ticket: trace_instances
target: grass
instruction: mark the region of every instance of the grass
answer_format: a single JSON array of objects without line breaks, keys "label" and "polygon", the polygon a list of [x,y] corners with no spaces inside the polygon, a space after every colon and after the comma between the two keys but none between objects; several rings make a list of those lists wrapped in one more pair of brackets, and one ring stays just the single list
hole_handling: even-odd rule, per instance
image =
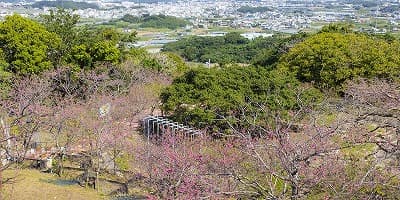
[{"label": "grass", "polygon": [[10,177],[18,175],[13,184],[5,184],[2,193],[2,199],[18,200],[21,199],[28,200],[41,199],[45,200],[49,199],[66,200],[81,200],[79,199],[89,200],[106,199],[106,197],[100,194],[94,190],[89,188],[84,188],[78,185],[76,182],[60,178],[54,175],[40,172],[36,170],[23,169],[25,170],[7,170],[3,172],[4,178]]}]

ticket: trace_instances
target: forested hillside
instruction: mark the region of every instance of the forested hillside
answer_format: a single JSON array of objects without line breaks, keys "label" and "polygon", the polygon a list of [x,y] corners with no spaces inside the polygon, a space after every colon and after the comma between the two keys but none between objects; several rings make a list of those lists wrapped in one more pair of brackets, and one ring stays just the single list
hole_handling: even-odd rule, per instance
[{"label": "forested hillside", "polygon": [[[250,41],[233,32],[221,37],[191,37],[166,45],[163,52],[152,54],[141,48],[128,48],[126,44],[136,41],[136,32],[126,33],[110,28],[77,27],[80,17],[60,8],[34,20],[14,14],[0,22],[0,119],[1,195],[12,198],[13,191],[35,192],[27,182],[37,180],[40,185],[53,184],[50,188],[55,191],[90,191],[81,197],[114,199],[119,198],[178,199],[397,199],[400,194],[400,137],[400,42],[394,37],[353,32],[346,24],[331,24],[312,34],[279,35]],[[162,116],[167,119],[176,121],[170,129],[164,122],[158,124],[144,119],[149,115]],[[32,172],[32,168],[58,176],[41,179],[38,171]],[[206,66],[185,61],[205,62],[209,60],[220,65]],[[180,132],[176,127],[189,127],[187,132]],[[87,189],[79,190],[78,184]],[[35,195],[23,194],[23,198]]]},{"label": "forested hillside", "polygon": [[164,46],[163,51],[176,53],[182,56],[189,61],[202,62],[204,63],[210,61],[213,63],[217,63],[222,65],[230,63],[243,63],[259,65],[266,65],[275,64],[281,55],[287,51],[292,45],[304,39],[308,35],[302,34],[294,35],[290,37],[286,37],[282,35],[266,38],[259,37],[252,41],[245,38],[238,33],[235,32],[229,33],[224,36],[212,37],[205,37],[195,36],[183,39],[173,43],[170,43]]},{"label": "forested hillside", "polygon": [[190,24],[190,22],[176,17],[163,15],[154,15],[137,17],[128,14],[123,16],[120,20],[123,21],[135,24],[140,24],[139,26],[143,28],[162,28],[175,29],[185,27],[185,26]]},{"label": "forested hillside", "polygon": [[237,11],[243,13],[251,13],[264,12],[271,11],[271,9],[267,7],[256,7],[246,6],[242,6],[244,7],[240,7]]},{"label": "forested hillside", "polygon": [[54,8],[73,9],[79,9],[77,8],[84,9],[89,9],[87,8],[95,9],[99,9],[99,6],[95,4],[91,3],[84,2],[80,2],[64,0],[59,0],[61,1],[38,1],[32,4],[32,7],[35,8],[53,7]]}]

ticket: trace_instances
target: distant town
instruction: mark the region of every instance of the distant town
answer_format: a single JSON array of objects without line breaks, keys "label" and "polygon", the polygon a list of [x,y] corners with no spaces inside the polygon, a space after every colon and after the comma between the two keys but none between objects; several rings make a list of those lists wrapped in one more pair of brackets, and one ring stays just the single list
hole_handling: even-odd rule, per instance
[{"label": "distant town", "polygon": [[[244,1],[234,0],[142,0],[127,1],[105,0],[89,0],[87,1],[73,1],[79,3],[72,9],[84,19],[92,19],[100,21],[107,21],[120,18],[127,14],[135,16],[150,15],[164,15],[173,16],[189,20],[192,24],[193,28],[224,27],[228,27],[240,29],[252,28],[256,27],[266,31],[273,31],[291,33],[295,33],[304,30],[318,29],[324,24],[334,22],[349,22],[361,25],[358,28],[363,31],[369,31],[385,33],[388,32],[395,32],[399,30],[400,12],[400,0],[394,0],[368,1],[360,0],[289,0],[285,1],[277,0],[260,0],[256,1],[248,0]],[[27,1],[10,0],[0,2],[0,17],[16,13],[26,16],[35,17],[41,13],[45,13],[53,7],[47,7],[45,3],[53,2],[53,4],[47,4],[55,7],[54,1]],[[64,4],[70,6],[70,1],[57,1],[60,7]]]}]

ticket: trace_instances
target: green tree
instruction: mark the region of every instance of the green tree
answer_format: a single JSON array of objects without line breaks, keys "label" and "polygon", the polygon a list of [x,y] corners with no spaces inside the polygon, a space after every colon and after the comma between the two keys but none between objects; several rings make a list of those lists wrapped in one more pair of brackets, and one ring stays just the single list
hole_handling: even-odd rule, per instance
[{"label": "green tree", "polygon": [[121,56],[120,50],[119,50],[114,42],[110,41],[99,41],[92,46],[90,51],[94,62],[99,61],[104,61],[113,63],[117,63],[119,60]]},{"label": "green tree", "polygon": [[245,63],[263,66],[267,66],[275,64],[279,59],[281,55],[285,53],[295,44],[304,40],[309,35],[302,33],[293,35],[289,37],[278,35],[277,36],[264,38],[260,37],[253,40],[249,40],[243,37],[238,33],[229,33],[224,36],[212,37],[188,37],[173,43],[166,44],[163,48],[163,52],[173,52],[181,56],[190,61],[201,62],[208,62],[209,60],[213,63],[217,63],[223,65],[229,63]]},{"label": "green tree", "polygon": [[77,45],[73,47],[72,47],[70,55],[71,59],[73,63],[83,67],[87,66],[88,67],[92,66],[93,60],[90,54],[89,50],[85,44],[80,44],[82,45]]},{"label": "green tree", "polygon": [[294,47],[284,56],[280,60],[279,68],[284,68],[296,73],[298,79],[305,82],[313,82],[318,88],[332,88],[336,90],[340,90],[344,82],[355,77],[365,77],[394,78],[400,76],[400,47],[399,42],[395,42],[389,43],[383,40],[369,37],[365,35],[352,33],[346,34],[334,32],[324,32],[310,37],[303,42]]},{"label": "green tree", "polygon": [[267,7],[257,7],[247,6],[243,6],[241,7],[236,11],[243,13],[255,13],[259,12],[261,13],[269,11],[271,11],[271,8]]},{"label": "green tree", "polygon": [[6,60],[5,57],[4,53],[1,48],[0,51],[0,99],[5,95],[6,95],[12,83],[11,81],[12,75],[11,73],[6,71],[9,65]]},{"label": "green tree", "polygon": [[57,35],[46,30],[43,26],[36,22],[18,15],[14,15],[10,16],[7,16],[4,21],[0,24],[0,46],[4,53],[5,59],[9,65],[5,70],[21,75],[37,74],[52,67],[51,59],[55,53],[55,49],[57,49],[60,44],[60,39]]},{"label": "green tree", "polygon": [[137,41],[138,40],[137,36],[137,32],[135,31],[125,34],[123,34],[120,40],[122,41],[120,42],[127,43],[133,43]]},{"label": "green tree", "polygon": [[142,18],[138,17],[128,14],[126,14],[120,19],[123,21],[131,23],[140,23],[141,19]]},{"label": "green tree", "polygon": [[327,32],[347,33],[351,33],[355,31],[353,31],[354,26],[353,24],[343,23],[332,23],[330,24],[325,26],[324,25],[320,31],[320,33]]},{"label": "green tree", "polygon": [[271,69],[275,69],[276,65],[280,58],[282,56],[288,52],[290,48],[299,43],[305,40],[305,39],[310,36],[306,33],[298,33],[300,34],[295,34],[288,37],[281,34],[277,34],[271,37],[265,38],[257,38],[252,41],[249,48],[255,50],[254,56],[250,57],[251,63],[254,65],[267,67]]},{"label": "green tree", "polygon": [[79,21],[80,17],[79,15],[74,14],[70,11],[61,8],[56,10],[50,10],[49,14],[44,14],[40,15],[40,21],[46,28],[50,32],[56,33],[61,39],[62,43],[54,60],[59,64],[63,60],[69,55],[73,46],[77,44],[78,31],[76,25]]},{"label": "green tree", "polygon": [[186,20],[171,16],[159,15],[153,15],[151,16],[146,16],[141,18],[139,21],[143,23],[139,26],[145,28],[151,27],[152,28],[161,28],[176,29],[181,27],[185,27],[187,25],[191,23],[187,21]]},{"label": "green tree", "polygon": [[121,33],[114,29],[110,28],[106,28],[98,30],[97,35],[99,41],[105,40],[113,43],[116,44],[120,41],[122,37],[122,33]]},{"label": "green tree", "polygon": [[225,43],[232,44],[245,44],[249,42],[250,41],[239,34],[241,33],[235,32],[230,32],[232,33],[228,33],[224,36],[225,42]]},{"label": "green tree", "polygon": [[82,68],[93,68],[96,62],[104,62],[117,63],[123,59],[123,51],[125,47],[124,42],[135,40],[136,33],[132,33],[128,35],[121,33],[114,29],[109,28],[103,29],[105,28],[90,30],[84,27],[79,30],[78,38],[78,42],[72,47],[72,51],[68,59],[69,62],[74,63],[78,65]]},{"label": "green tree", "polygon": [[[177,121],[198,127],[203,128],[207,127],[212,129],[216,128],[218,132],[227,130],[230,128],[225,120],[233,117],[241,119],[243,109],[250,113],[259,111],[261,105],[265,106],[271,112],[280,112],[284,113],[288,111],[297,109],[299,105],[297,99],[299,97],[307,104],[318,99],[320,94],[314,89],[307,89],[301,96],[297,96],[299,90],[302,86],[293,75],[287,72],[274,70],[270,71],[261,67],[245,67],[233,66],[220,69],[215,68],[209,69],[200,68],[191,70],[187,72],[181,77],[174,80],[173,84],[164,91],[161,96],[164,111],[168,114],[172,115]],[[259,121],[268,121],[260,114]],[[246,126],[245,120],[243,120],[239,126]]]}]

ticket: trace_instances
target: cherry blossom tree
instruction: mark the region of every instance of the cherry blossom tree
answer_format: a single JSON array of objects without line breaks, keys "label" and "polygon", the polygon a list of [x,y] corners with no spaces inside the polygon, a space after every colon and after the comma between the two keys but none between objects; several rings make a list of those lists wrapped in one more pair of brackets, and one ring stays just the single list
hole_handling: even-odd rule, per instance
[{"label": "cherry blossom tree", "polygon": [[[342,171],[343,167],[338,151],[344,147],[337,144],[333,139],[339,136],[337,131],[338,127],[336,123],[325,125],[317,119],[322,115],[308,107],[303,107],[296,111],[289,113],[289,117],[284,117],[276,112],[268,112],[267,107],[260,107],[261,112],[270,114],[275,123],[267,126],[261,126],[255,123],[257,114],[249,115],[250,117],[242,117],[242,119],[247,119],[250,124],[249,128],[239,129],[232,127],[236,136],[240,138],[242,145],[240,149],[249,156],[249,167],[237,170],[234,175],[237,180],[245,186],[254,190],[261,198],[273,198],[271,199],[288,198],[295,199],[302,198],[311,194],[316,187],[325,188],[325,186],[332,183],[332,177],[338,174]],[[254,137],[254,132],[261,133],[259,137]],[[321,193],[328,193],[331,191],[321,191]]]},{"label": "cherry blossom tree", "polygon": [[174,133],[170,132],[158,138],[153,138],[149,144],[136,148],[139,153],[139,158],[145,165],[145,169],[143,169],[147,178],[147,186],[151,194],[148,198],[163,199],[199,199],[203,198],[218,199],[230,197],[237,197],[254,193],[255,192],[242,190],[238,185],[232,175],[233,169],[237,167],[241,160],[240,152],[235,149],[233,141],[215,141],[211,137],[203,136],[198,136],[191,139],[187,135]]},{"label": "cherry blossom tree", "polygon": [[374,80],[359,79],[354,81],[349,82],[346,92],[346,107],[348,120],[352,124],[348,128],[348,140],[364,149],[365,153],[363,159],[357,159],[357,164],[360,168],[353,179],[353,193],[357,193],[364,198],[392,198],[398,195],[400,175],[400,87],[398,83],[390,81],[374,79]]},{"label": "cherry blossom tree", "polygon": [[26,153],[33,143],[33,137],[41,131],[44,125],[43,119],[48,115],[49,111],[45,104],[47,98],[50,90],[48,82],[37,77],[29,77],[16,82],[12,90],[9,94],[9,97],[0,101],[1,106],[0,115],[0,129],[1,133],[0,138],[0,157],[1,161],[0,166],[0,173],[14,163],[20,163],[25,159]]}]

